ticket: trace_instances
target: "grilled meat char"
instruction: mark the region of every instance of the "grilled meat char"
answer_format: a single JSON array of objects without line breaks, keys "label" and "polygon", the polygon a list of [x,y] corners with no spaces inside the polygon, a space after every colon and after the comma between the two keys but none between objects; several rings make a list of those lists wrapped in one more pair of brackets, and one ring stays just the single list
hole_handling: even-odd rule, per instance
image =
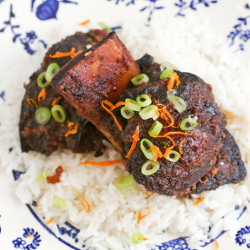
[{"label": "grilled meat char", "polygon": [[[86,51],[86,45],[90,44],[93,46],[104,38],[108,34],[106,30],[91,30],[86,33],[78,32],[74,35],[68,37],[60,42],[55,44],[49,49],[44,58],[40,69],[30,76],[30,83],[26,87],[26,92],[23,99],[20,117],[19,126],[21,146],[23,152],[36,151],[47,155],[48,157],[51,153],[59,148],[66,148],[71,150],[75,153],[80,153],[92,151],[97,151],[96,155],[101,155],[105,148],[102,141],[105,137],[89,122],[85,119],[78,116],[75,108],[52,88],[49,86],[45,88],[46,92],[46,98],[40,102],[38,100],[38,95],[42,89],[37,84],[37,78],[41,72],[45,72],[50,63],[56,63],[61,67],[71,60],[71,57],[51,58],[50,55],[53,55],[57,52],[69,52],[73,48],[75,48],[75,53],[81,50]],[[60,102],[56,103],[62,106],[66,112],[67,118],[63,124],[59,123],[51,117],[50,121],[44,125],[39,125],[35,119],[35,113],[37,108],[44,107],[52,108],[52,103],[57,97]],[[69,131],[68,120],[73,124],[78,124],[77,134],[72,134],[66,137],[65,134]],[[29,104],[26,100],[30,98],[35,100],[38,106],[33,103]]]}]

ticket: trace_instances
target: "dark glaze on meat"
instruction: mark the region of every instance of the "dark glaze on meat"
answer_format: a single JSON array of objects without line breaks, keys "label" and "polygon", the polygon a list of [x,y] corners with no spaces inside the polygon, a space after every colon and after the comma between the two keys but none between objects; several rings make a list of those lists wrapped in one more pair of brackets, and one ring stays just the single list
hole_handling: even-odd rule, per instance
[{"label": "dark glaze on meat", "polygon": [[[64,52],[69,52],[73,46],[76,52],[80,50],[86,50],[86,45],[90,44],[93,46],[104,38],[108,33],[104,30],[91,30],[87,33],[77,32],[75,35],[68,37],[60,42],[53,45],[48,51],[45,56],[40,69],[30,77],[30,84],[26,86],[26,92],[22,102],[22,105],[19,124],[21,147],[23,152],[27,152],[31,150],[50,155],[51,153],[59,148],[66,148],[70,149],[75,153],[79,153],[93,151],[97,151],[96,155],[100,155],[105,148],[102,141],[105,137],[89,122],[83,118],[78,116],[75,108],[52,88],[49,86],[45,88],[46,92],[46,97],[44,101],[39,102],[37,99],[39,93],[42,89],[37,84],[37,78],[40,73],[46,70],[49,64],[53,62],[57,63],[61,67],[70,61],[72,57],[52,58],[48,55],[54,55],[57,51]],[[61,98],[58,104],[62,106],[66,110],[67,118],[63,124],[59,123],[52,118],[48,123],[42,126],[37,123],[35,119],[35,112],[37,108],[34,104],[29,105],[27,101],[28,97],[34,99],[37,103],[38,107],[47,107],[51,109],[53,101],[59,97]],[[76,134],[72,134],[67,137],[64,136],[69,129],[67,120],[73,123],[78,123],[79,126]]]},{"label": "dark glaze on meat", "polygon": [[[181,97],[185,102],[187,106],[187,110],[180,114],[174,107],[172,103],[167,100],[167,92],[168,79],[159,80],[160,72],[159,65],[153,62],[153,58],[147,54],[142,59],[137,61],[141,68],[141,72],[147,74],[150,79],[150,83],[126,90],[122,96],[121,100],[128,98],[134,99],[141,94],[146,94],[150,96],[154,104],[160,103],[165,105],[172,116],[176,126],[185,118],[190,115],[198,117],[198,125],[186,135],[171,135],[176,144],[174,150],[179,152],[179,143],[185,139],[182,149],[183,153],[180,159],[175,163],[170,162],[163,158],[158,159],[161,168],[155,173],[147,177],[141,173],[141,167],[147,160],[143,154],[138,143],[133,153],[131,158],[127,160],[128,171],[132,174],[135,180],[140,184],[144,185],[147,190],[167,195],[178,195],[182,196],[192,193],[199,193],[205,190],[210,190],[227,183],[236,183],[244,179],[246,174],[245,168],[240,156],[239,150],[234,140],[225,128],[226,122],[225,116],[219,109],[211,92],[212,87],[194,74],[177,72],[181,82],[180,86],[174,87],[177,91],[176,95]],[[150,119],[143,121],[137,113],[132,119],[129,119],[122,136],[126,144],[124,155],[126,155],[132,143],[132,136],[137,125],[140,124],[140,138],[146,138],[150,140],[164,152],[166,147],[173,145],[168,138],[153,138],[148,135],[148,131],[154,121]],[[168,132],[181,131],[179,128],[168,128],[162,130],[161,135]],[[218,172],[215,176],[209,173],[213,168],[218,168]],[[163,125],[167,126],[166,122],[162,119],[158,119]],[[208,181],[205,183],[199,182],[202,178]],[[226,157],[224,161],[222,157]],[[220,165],[222,161],[224,165]]]}]

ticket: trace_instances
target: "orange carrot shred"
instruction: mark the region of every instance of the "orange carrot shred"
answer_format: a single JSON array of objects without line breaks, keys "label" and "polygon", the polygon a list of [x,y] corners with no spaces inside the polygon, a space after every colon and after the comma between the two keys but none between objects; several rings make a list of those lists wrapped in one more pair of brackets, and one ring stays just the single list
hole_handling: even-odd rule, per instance
[{"label": "orange carrot shred", "polygon": [[34,233],[35,234],[30,234],[25,237],[28,238],[35,236],[34,235],[36,234]]},{"label": "orange carrot shred", "polygon": [[158,146],[153,145],[150,150],[151,150],[154,155],[153,161],[156,162],[157,162],[158,158],[162,158],[163,156],[162,152],[161,151]]},{"label": "orange carrot shred", "polygon": [[218,250],[219,249],[219,245],[216,239],[214,239],[215,244],[216,246],[215,250]]},{"label": "orange carrot shred", "polygon": [[76,122],[74,127],[73,130],[69,130],[69,131],[65,133],[65,137],[67,137],[72,134],[76,134],[78,129],[78,123]]},{"label": "orange carrot shred", "polygon": [[106,166],[118,163],[119,163],[123,162],[119,159],[116,160],[106,161],[95,162],[97,161],[89,161],[81,162],[81,165],[88,164],[94,166]]},{"label": "orange carrot shred", "polygon": [[139,211],[138,216],[137,225],[139,225],[141,220],[150,214],[151,212],[149,208],[149,207],[148,205],[145,209],[149,210],[148,211],[148,213],[142,216],[141,213],[141,211]]},{"label": "orange carrot shred", "polygon": [[36,108],[38,106],[35,100],[30,98],[29,98],[26,100],[29,104],[30,106],[32,102],[36,105]]},{"label": "orange carrot shred", "polygon": [[216,175],[218,171],[218,168],[213,168],[215,169],[210,170],[210,173],[214,175]]},{"label": "orange carrot shred", "polygon": [[[90,206],[87,200],[83,198],[81,198],[81,200],[80,204],[83,206],[87,213],[89,213],[91,211]],[[85,205],[83,201],[85,201],[85,203],[87,204],[87,208]]]},{"label": "orange carrot shred", "polygon": [[175,147],[173,146],[169,146],[171,147],[166,148],[165,152],[163,156],[165,158],[166,158],[170,150],[171,150]]},{"label": "orange carrot shred", "polygon": [[139,134],[139,125],[137,125],[134,135],[132,136],[133,140],[133,142],[130,149],[128,153],[125,157],[127,158],[131,158],[133,152],[136,147],[137,143],[140,139]]},{"label": "orange carrot shred", "polygon": [[35,208],[38,208],[40,206],[36,205],[35,204]]},{"label": "orange carrot shred", "polygon": [[43,101],[46,97],[46,93],[45,88],[42,88],[42,89],[38,96],[38,100],[39,102]]},{"label": "orange carrot shred", "polygon": [[90,21],[89,19],[83,22],[78,24],[79,25],[83,26],[91,22]]},{"label": "orange carrot shred", "polygon": [[74,126],[74,122],[72,122],[68,121],[68,127],[71,129],[73,129]]},{"label": "orange carrot shred", "polygon": [[53,100],[52,105],[53,106],[57,104],[62,98],[63,97],[57,97],[57,98]]},{"label": "orange carrot shred", "polygon": [[83,51],[81,50],[76,53],[75,54],[75,49],[76,48],[72,47],[70,52],[60,52],[58,51],[53,55],[50,54],[50,57],[53,58],[57,58],[66,57],[70,56],[72,58],[76,56],[77,55]]},{"label": "orange carrot shred", "polygon": [[183,154],[182,150],[182,146],[185,140],[184,138],[179,144],[179,150],[180,154]]},{"label": "orange carrot shred", "polygon": [[47,225],[54,221],[54,218],[52,218],[46,222],[46,226]]},{"label": "orange carrot shred", "polygon": [[111,108],[115,106],[110,102],[106,100],[105,100],[101,102],[102,107],[112,116],[115,122],[120,130],[120,131],[124,131],[122,129],[122,127],[118,121],[115,116],[112,112],[111,110],[106,107],[105,107],[104,103],[105,104],[107,105]]},{"label": "orange carrot shred", "polygon": [[176,81],[176,86],[179,86],[181,82],[180,82],[178,74],[175,72],[170,76],[170,79],[168,83],[168,91],[172,90],[174,86],[174,85]]},{"label": "orange carrot shred", "polygon": [[125,105],[125,102],[119,102],[111,108],[110,111],[112,111],[117,108],[123,105]]},{"label": "orange carrot shred", "polygon": [[143,241],[145,241],[149,239],[147,238],[142,238],[138,237],[137,239]]},{"label": "orange carrot shred", "polygon": [[205,199],[204,195],[203,197],[199,199],[195,202],[193,204],[195,207],[197,205]]},{"label": "orange carrot shred", "polygon": [[189,135],[193,134],[193,132],[189,133],[187,133],[178,131],[176,132],[169,132],[165,134],[166,136],[171,135],[180,134],[185,135]]}]

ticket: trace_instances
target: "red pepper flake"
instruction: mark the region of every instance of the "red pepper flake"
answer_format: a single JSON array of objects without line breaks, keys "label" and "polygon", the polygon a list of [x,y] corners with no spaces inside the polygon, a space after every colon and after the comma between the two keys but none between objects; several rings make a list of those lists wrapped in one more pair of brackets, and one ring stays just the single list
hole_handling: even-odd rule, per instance
[{"label": "red pepper flake", "polygon": [[226,137],[226,135],[224,133],[222,137],[224,140]]},{"label": "red pepper flake", "polygon": [[62,175],[63,171],[63,170],[62,166],[58,166],[55,171],[55,174],[52,176],[48,176],[47,179],[47,183],[52,184],[59,183],[60,181],[60,176]]}]

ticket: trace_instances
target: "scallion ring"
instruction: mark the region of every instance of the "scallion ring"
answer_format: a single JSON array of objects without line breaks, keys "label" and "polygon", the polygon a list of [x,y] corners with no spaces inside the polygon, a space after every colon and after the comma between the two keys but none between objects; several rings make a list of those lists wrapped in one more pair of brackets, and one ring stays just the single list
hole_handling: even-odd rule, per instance
[{"label": "scallion ring", "polygon": [[149,80],[148,76],[145,74],[139,74],[137,75],[131,79],[131,81],[135,86],[140,85],[144,82],[147,83]]},{"label": "scallion ring", "polygon": [[57,122],[62,123],[66,120],[66,113],[64,109],[61,105],[54,105],[51,110],[51,113],[53,117]]},{"label": "scallion ring", "polygon": [[126,98],[125,103],[125,107],[129,108],[130,110],[139,111],[141,110],[141,106],[134,100],[132,99]]},{"label": "scallion ring", "polygon": [[129,119],[133,117],[134,115],[134,111],[126,107],[122,107],[124,108],[121,108],[120,113],[121,111],[121,115],[126,119]]},{"label": "scallion ring", "polygon": [[140,146],[143,153],[146,158],[150,160],[153,160],[154,156],[153,152],[150,149],[152,148],[153,144],[151,141],[145,138],[140,141]]},{"label": "scallion ring", "polygon": [[51,114],[50,110],[46,107],[40,107],[42,108],[38,108],[35,113],[35,118],[38,123],[42,125],[44,125],[49,122],[50,118],[51,118]]},{"label": "scallion ring", "polygon": [[134,181],[133,176],[131,175],[127,176],[126,176],[119,179],[116,183],[117,184],[115,184],[118,190],[122,190],[127,188],[133,185]]},{"label": "scallion ring", "polygon": [[170,69],[166,69],[161,73],[160,78],[161,79],[170,78],[171,76],[174,72],[174,70]]},{"label": "scallion ring", "polygon": [[[122,189],[121,191],[124,196],[126,197],[130,197],[130,194],[132,191],[132,194],[136,194],[134,193],[136,192],[134,186],[131,186],[125,189]],[[131,192],[129,192],[130,190]]]},{"label": "scallion ring", "polygon": [[133,235],[131,238],[131,242],[134,244],[138,244],[142,242],[144,238],[144,235],[142,233],[138,232],[134,234]]},{"label": "scallion ring", "polygon": [[37,85],[42,88],[44,88],[50,85],[50,82],[46,80],[45,76],[46,74],[46,72],[41,72],[43,73],[40,73],[37,79]]},{"label": "scallion ring", "polygon": [[188,131],[194,129],[197,125],[197,121],[198,117],[196,115],[193,119],[190,114],[189,117],[182,120],[180,125],[180,129],[184,131]]},{"label": "scallion ring", "polygon": [[154,105],[150,105],[142,109],[139,113],[140,117],[144,120],[146,120],[154,117],[156,115],[155,111],[156,113],[157,107]]},{"label": "scallion ring", "polygon": [[179,113],[181,113],[186,110],[186,104],[185,102],[181,97],[175,96],[176,95],[172,93],[174,92],[168,91],[167,90],[167,94],[168,98],[167,98],[174,106]]},{"label": "scallion ring", "polygon": [[169,69],[173,69],[178,70],[178,68],[176,66],[169,62],[165,61],[166,62],[163,62],[160,66],[161,71],[164,71],[167,67]]},{"label": "scallion ring", "polygon": [[177,162],[179,160],[180,156],[180,155],[177,151],[171,150],[170,150],[167,155],[166,158],[168,161],[173,162]]},{"label": "scallion ring", "polygon": [[63,209],[65,206],[65,202],[63,198],[59,197],[55,197],[53,200],[53,203],[55,207],[59,209]]},{"label": "scallion ring", "polygon": [[44,182],[46,180],[47,176],[49,176],[48,170],[47,172],[46,170],[42,172],[37,178],[37,182],[40,183]]},{"label": "scallion ring", "polygon": [[48,67],[46,71],[45,77],[48,82],[51,82],[51,80],[56,73],[60,70],[60,66],[56,63],[51,63]]},{"label": "scallion ring", "polygon": [[151,98],[146,94],[143,94],[139,96],[136,98],[137,103],[142,107],[145,107],[151,104],[152,102]]},{"label": "scallion ring", "polygon": [[109,33],[113,31],[111,28],[104,23],[103,22],[99,22],[98,25],[102,28],[109,32]]},{"label": "scallion ring", "polygon": [[160,167],[160,166],[159,162],[155,162],[151,160],[149,160],[145,162],[142,166],[141,170],[142,174],[147,175],[145,176],[151,175],[158,171]]},{"label": "scallion ring", "polygon": [[155,137],[159,135],[161,131],[163,126],[161,122],[157,121],[155,121],[150,128],[148,132],[149,135],[153,137]]}]

